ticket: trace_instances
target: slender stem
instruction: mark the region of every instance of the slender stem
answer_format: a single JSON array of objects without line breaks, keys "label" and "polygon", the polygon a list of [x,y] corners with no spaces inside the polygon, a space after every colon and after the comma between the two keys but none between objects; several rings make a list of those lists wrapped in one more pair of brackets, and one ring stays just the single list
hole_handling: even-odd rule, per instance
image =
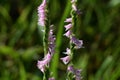
[{"label": "slender stem", "polygon": [[43,80],[47,80],[46,77],[45,71],[43,74]]},{"label": "slender stem", "polygon": [[67,76],[67,80],[71,80],[69,76]]},{"label": "slender stem", "polygon": [[46,20],[46,25],[44,29],[43,37],[43,41],[44,51],[44,56],[47,54],[48,50],[48,40],[49,28],[49,20]]},{"label": "slender stem", "polygon": [[67,80],[71,80],[70,77],[70,73],[68,71],[67,76]]},{"label": "slender stem", "polygon": [[72,64],[73,54],[73,47],[74,47],[71,41],[69,42],[70,46],[70,50],[71,54],[70,55],[71,59],[70,64]]},{"label": "slender stem", "polygon": [[46,26],[45,28],[45,32],[43,32],[43,40],[44,52],[44,57],[47,53],[47,45],[46,32]]},{"label": "slender stem", "polygon": [[76,23],[76,12],[73,10],[71,10],[72,23],[72,27],[73,25],[72,29],[73,33],[77,31],[75,31]]}]

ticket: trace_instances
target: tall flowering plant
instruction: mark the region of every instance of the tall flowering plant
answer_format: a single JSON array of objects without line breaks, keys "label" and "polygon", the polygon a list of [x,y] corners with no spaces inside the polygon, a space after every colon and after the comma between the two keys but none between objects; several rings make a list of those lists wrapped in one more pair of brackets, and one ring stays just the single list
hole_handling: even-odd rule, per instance
[{"label": "tall flowering plant", "polygon": [[74,0],[71,0],[71,6],[72,8],[71,13],[71,17],[66,19],[65,22],[68,23],[68,24],[64,26],[65,28],[66,33],[63,35],[65,36],[70,39],[69,40],[70,45],[69,48],[66,49],[66,52],[63,53],[67,55],[66,56],[62,58],[60,58],[63,62],[64,64],[68,66],[67,69],[67,73],[68,71],[67,76],[67,80],[70,80],[75,78],[75,80],[81,80],[81,74],[80,76],[81,70],[79,69],[75,69],[72,62],[73,57],[74,53],[73,51],[74,49],[78,49],[83,47],[83,41],[76,38],[74,32],[73,34],[73,30],[76,25],[76,16],[78,9],[77,11],[76,2],[78,1]]},{"label": "tall flowering plant", "polygon": [[49,65],[51,60],[54,53],[55,45],[55,39],[56,39],[54,35],[53,34],[53,25],[50,26],[49,23],[48,14],[47,16],[48,12],[48,9],[47,4],[48,6],[48,1],[47,0],[43,0],[43,1],[39,7],[38,8],[38,25],[43,28],[40,28],[43,30],[41,30],[43,33],[43,40],[44,52],[44,56],[43,60],[38,60],[37,65],[38,69],[42,72],[43,72],[44,76],[43,75],[43,80],[49,80],[47,79],[51,80],[55,80],[54,79],[53,77],[49,78],[48,78],[46,74],[48,71],[47,70],[49,69]]},{"label": "tall flowering plant", "polygon": [[[53,77],[48,77],[46,76],[46,72],[49,68],[50,62],[55,52],[55,41],[56,39],[54,35],[53,34],[53,25],[50,26],[49,23],[49,19],[47,13],[48,15],[48,9],[47,4],[48,6],[48,2],[47,0],[43,0],[43,1],[39,7],[38,8],[38,23],[42,30],[43,34],[43,38],[44,54],[44,58],[42,60],[38,60],[37,65],[38,69],[44,74],[43,79],[44,80],[54,80],[56,79],[52,76]],[[73,63],[72,64],[72,60],[74,53],[73,49],[78,49],[83,47],[83,41],[76,38],[75,33],[74,35],[73,30],[76,25],[76,15],[78,10],[77,9],[76,4],[76,0],[71,0],[71,6],[72,8],[71,13],[71,17],[66,19],[65,22],[68,23],[68,24],[64,26],[65,28],[66,33],[64,34],[63,35],[67,37],[68,38],[69,38],[70,47],[65,50],[67,51],[63,53],[67,55],[66,56],[62,58],[59,59],[62,60],[65,65],[67,65],[67,75],[66,80],[70,80],[74,79],[77,80],[81,80],[81,70],[79,69],[75,69]]]}]

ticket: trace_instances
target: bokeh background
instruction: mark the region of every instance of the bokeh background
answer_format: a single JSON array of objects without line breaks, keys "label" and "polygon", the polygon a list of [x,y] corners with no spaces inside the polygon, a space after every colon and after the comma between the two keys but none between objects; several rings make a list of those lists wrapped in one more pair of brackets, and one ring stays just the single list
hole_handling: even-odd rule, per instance
[{"label": "bokeh background", "polygon": [[[73,61],[75,67],[78,68],[82,69],[82,74],[83,80],[120,80],[120,0],[78,0],[77,5],[80,10],[83,14],[78,14],[77,19],[77,26],[75,26],[75,33],[78,38],[83,40],[84,42],[84,48],[79,49],[74,51],[75,53]],[[42,59],[43,57],[43,52],[42,39],[41,32],[37,23],[38,23],[37,8],[40,4],[42,0],[0,0],[0,80],[42,80],[42,78],[43,74],[40,72],[36,66],[37,62],[38,59]],[[64,30],[64,20],[68,17],[70,17],[70,5],[69,0],[50,0],[49,11],[50,22],[55,25],[54,29],[55,34],[57,38],[56,44],[57,48],[57,52],[56,58],[52,58],[54,63],[51,67],[54,71],[58,71],[54,74],[58,75],[58,79],[55,80],[65,80],[66,67],[58,58],[58,57],[62,57],[64,56],[62,52],[65,52],[67,46],[68,48],[68,42],[69,40],[65,37],[63,35],[65,31]]]}]

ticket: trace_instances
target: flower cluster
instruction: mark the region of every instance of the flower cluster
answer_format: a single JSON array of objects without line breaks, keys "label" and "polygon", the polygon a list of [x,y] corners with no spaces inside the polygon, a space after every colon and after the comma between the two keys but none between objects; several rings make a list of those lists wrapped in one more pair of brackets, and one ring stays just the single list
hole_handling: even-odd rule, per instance
[{"label": "flower cluster", "polygon": [[76,69],[72,66],[68,66],[68,69],[67,67],[68,72],[72,73],[74,75],[75,79],[76,80],[81,80],[82,79],[81,74],[81,70],[80,69]]},{"label": "flower cluster", "polygon": [[[65,22],[69,23],[63,27],[65,27],[65,31],[67,31],[64,35],[69,38],[70,38],[70,40],[74,45],[75,43],[75,48],[77,48],[77,49],[82,47],[83,43],[83,41],[76,38],[72,32],[72,29],[74,25],[73,26],[74,22],[74,19],[70,17],[71,18],[67,18],[64,22]],[[71,0],[72,6],[72,10],[77,11],[76,4],[76,0]]]},{"label": "flower cluster", "polygon": [[56,39],[54,35],[53,36],[53,32],[52,25],[49,32],[48,41],[49,41],[48,44],[49,45],[48,48],[49,49],[47,54],[45,56],[43,60],[42,61],[38,61],[37,66],[42,72],[44,72],[46,67],[50,65],[49,64],[54,53],[55,45],[55,39]]},{"label": "flower cluster", "polygon": [[38,7],[38,24],[41,26],[45,26],[46,14],[46,4],[47,4],[46,0],[43,0],[42,4]]},{"label": "flower cluster", "polygon": [[[77,49],[82,47],[83,43],[83,41],[78,39],[73,35],[72,30],[72,26],[73,28],[72,23],[72,18],[69,18],[64,21],[65,22],[70,23],[64,26],[65,27],[65,31],[68,31],[63,35],[69,38],[71,43],[75,44],[75,47],[73,47]],[[67,48],[65,54],[67,54],[67,56],[60,59],[64,62],[62,63],[66,64],[69,63],[70,59],[71,52],[69,48]]]},{"label": "flower cluster", "polygon": [[64,21],[70,23],[66,25],[65,24],[65,28],[67,32],[64,34],[66,37],[70,38],[70,40],[74,45],[75,43],[75,48],[77,49],[82,47],[83,43],[83,41],[76,38],[72,32],[72,26],[73,28],[72,23],[72,18],[69,18]]},{"label": "flower cluster", "polygon": [[[46,68],[49,68],[49,65],[53,55],[54,55],[55,51],[55,41],[56,39],[54,34],[53,36],[53,26],[52,24],[49,28],[45,26],[49,26],[50,25],[46,22],[49,22],[49,19],[46,18],[48,18],[47,15],[47,8],[48,10],[47,4],[47,0],[43,0],[42,4],[38,7],[38,24],[44,28],[44,30],[41,30],[44,32],[43,37],[44,53],[46,53],[43,59],[44,60],[38,60],[37,65],[38,69],[41,69],[39,70],[43,72],[43,73],[46,73]],[[62,58],[60,58],[66,66],[68,63],[68,72],[72,73],[75,76],[71,77],[76,79],[74,80],[81,80],[81,74],[80,76],[81,70],[76,69],[72,66],[69,65],[72,63],[73,51],[74,48],[77,49],[81,48],[83,44],[83,41],[76,38],[72,31],[72,30],[75,25],[74,26],[75,20],[74,13],[72,13],[72,12],[76,12],[77,13],[76,0],[71,0],[71,5],[72,7],[71,13],[71,17],[66,19],[64,22],[69,23],[63,27],[65,27],[65,29],[66,33],[63,35],[70,39],[70,48],[67,48],[65,53],[64,51],[64,53],[66,56]],[[47,76],[47,80],[55,80],[55,78],[53,77],[48,78]],[[45,74],[44,74],[43,80],[46,76]]]},{"label": "flower cluster", "polygon": [[55,80],[54,77],[51,77],[48,79],[45,74],[46,74],[47,68],[49,68],[49,65],[53,55],[55,53],[54,49],[55,51],[55,41],[56,39],[54,34],[53,36],[53,25],[52,25],[49,27],[48,28],[49,24],[48,21],[50,21],[46,18],[48,18],[47,14],[48,12],[47,11],[48,9],[47,4],[48,6],[48,1],[47,0],[43,0],[43,1],[39,7],[38,8],[38,24],[40,25],[43,32],[43,39],[44,53],[45,54],[43,60],[38,60],[37,65],[38,69],[44,73],[44,75],[43,79],[51,80]]},{"label": "flower cluster", "polygon": [[[66,31],[64,35],[65,36],[70,39],[70,48],[71,49],[67,48],[65,53],[64,54],[68,55],[62,58],[60,58],[66,66],[67,63],[68,65],[68,70],[67,68],[68,72],[69,74],[69,72],[73,74],[74,76],[71,77],[76,79],[74,80],[81,80],[81,74],[80,76],[81,70],[77,69],[75,69],[72,65],[71,67],[71,63],[73,66],[72,61],[73,53],[73,49],[78,49],[83,47],[83,41],[76,38],[72,31],[73,27],[74,29],[75,23],[75,14],[73,13],[72,12],[77,12],[76,4],[76,0],[71,0],[72,8],[72,9],[71,13],[72,13],[70,18],[68,18],[63,22],[69,23],[64,26],[65,27],[65,31]],[[70,76],[71,75],[67,76],[70,77]]]},{"label": "flower cluster", "polygon": [[[71,43],[75,45],[74,48],[78,49],[82,47],[83,43],[83,41],[76,38],[72,32],[72,26],[73,28],[72,22],[72,18],[69,18],[64,21],[70,24],[65,25],[65,31],[67,31],[64,35],[69,38]],[[73,66],[68,66],[68,72],[70,72],[74,75],[75,79],[76,80],[81,80],[81,74],[80,76],[81,70],[75,69],[74,70]],[[72,54],[71,49],[67,48],[65,53],[63,53],[68,55],[62,58],[59,58],[64,62],[62,63],[67,64],[71,61],[72,57]]]},{"label": "flower cluster", "polygon": [[45,68],[45,67],[49,66],[49,63],[51,59],[51,56],[49,52],[44,58],[42,61],[38,61],[37,64],[38,69],[40,69],[44,74]]},{"label": "flower cluster", "polygon": [[66,52],[63,53],[67,55],[68,56],[61,58],[60,58],[63,62],[64,64],[68,64],[69,63],[71,59],[71,54],[70,56],[71,53],[69,47],[68,49],[67,47]]},{"label": "flower cluster", "polygon": [[[74,45],[75,43],[75,48],[77,48],[77,49],[82,47],[83,43],[83,41],[76,38],[72,32],[73,22],[73,18],[68,18],[63,22],[67,22],[68,24],[64,26],[66,31],[67,31],[64,35],[69,38],[70,38],[70,40]],[[75,5],[76,1],[75,0],[71,0],[72,5],[72,9],[75,11],[77,11],[76,4]]]},{"label": "flower cluster", "polygon": [[53,25],[51,25],[50,28],[48,39],[49,42],[48,43],[49,53],[50,51],[51,55],[53,55],[55,51],[55,41],[56,39],[54,34],[53,36]]},{"label": "flower cluster", "polygon": [[[66,33],[63,35],[69,38],[71,43],[75,45],[75,47],[74,48],[78,49],[82,47],[83,43],[83,41],[76,38],[72,32],[73,25],[74,21],[73,23],[73,18],[68,18],[63,22],[67,22],[68,24],[64,26],[65,28]],[[68,64],[70,62],[71,56],[69,55],[72,55],[71,51],[68,47],[66,50],[66,52],[67,56],[60,59],[62,60],[64,64]],[[71,1],[72,5],[72,8],[75,12],[76,10],[76,4],[75,6],[76,1],[74,0]]]},{"label": "flower cluster", "polygon": [[81,45],[83,45],[83,41],[78,39],[77,40],[75,36],[72,36],[71,38],[71,42],[76,45],[75,46],[76,49],[84,47]]}]

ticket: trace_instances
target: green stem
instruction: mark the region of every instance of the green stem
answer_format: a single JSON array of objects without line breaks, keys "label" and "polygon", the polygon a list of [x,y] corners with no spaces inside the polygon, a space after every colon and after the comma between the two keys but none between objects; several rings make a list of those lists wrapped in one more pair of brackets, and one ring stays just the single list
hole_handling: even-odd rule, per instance
[{"label": "green stem", "polygon": [[71,10],[72,23],[72,27],[73,25],[72,29],[73,33],[77,31],[75,31],[76,23],[76,18],[77,20],[76,16],[76,12],[73,10]]},{"label": "green stem", "polygon": [[47,54],[48,50],[48,41],[49,29],[49,20],[50,19],[46,20],[46,26],[44,28],[43,36],[43,40],[44,52],[44,56]]},{"label": "green stem", "polygon": [[67,73],[67,80],[71,80],[70,77],[70,73],[68,71]]},{"label": "green stem", "polygon": [[47,53],[47,45],[46,32],[46,26],[45,28],[45,32],[43,32],[43,40],[44,52],[44,57]]},{"label": "green stem", "polygon": [[43,80],[47,80],[46,77],[45,71],[43,74]]}]

